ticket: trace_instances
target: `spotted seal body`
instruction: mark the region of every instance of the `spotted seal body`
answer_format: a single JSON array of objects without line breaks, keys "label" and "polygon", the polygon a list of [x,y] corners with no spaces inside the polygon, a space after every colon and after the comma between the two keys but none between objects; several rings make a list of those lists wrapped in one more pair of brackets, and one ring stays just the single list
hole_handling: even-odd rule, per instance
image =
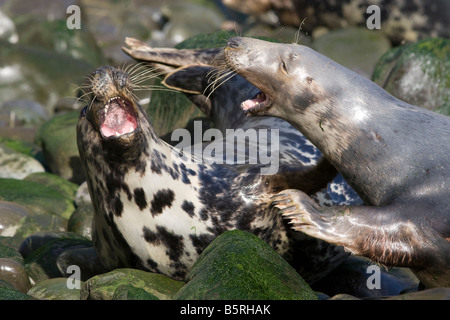
[{"label": "spotted seal body", "polygon": [[[166,274],[176,279],[183,279],[201,252],[213,239],[226,230],[235,229],[247,230],[259,236],[293,264],[307,279],[317,277],[333,268],[343,257],[341,249],[334,253],[335,248],[308,236],[290,230],[277,209],[267,203],[270,196],[289,186],[283,173],[267,176],[262,175],[253,167],[245,171],[236,170],[231,166],[209,164],[180,156],[179,152],[157,137],[145,113],[132,96],[132,83],[126,73],[109,66],[98,68],[91,76],[90,85],[93,94],[89,104],[82,113],[77,128],[77,142],[95,211],[93,234],[94,245],[103,264],[110,269],[120,267],[133,267]],[[298,187],[310,193],[321,189],[323,181],[316,179],[315,169],[306,167],[296,173]],[[333,251],[328,258],[324,258],[328,250]],[[301,181],[305,181],[303,188]]]},{"label": "spotted seal body", "polygon": [[344,247],[355,254],[367,256],[380,264],[411,267],[426,286],[448,286],[450,282],[450,157],[450,118],[400,101],[375,84],[307,47],[294,44],[275,44],[248,38],[234,38],[229,41],[224,53],[228,65],[260,89],[264,97],[257,106],[251,99],[241,104],[248,115],[270,115],[286,119],[317,146],[360,195],[367,205],[349,206],[319,207],[303,192],[294,190],[284,191],[275,198],[275,202],[290,220],[294,229]]}]

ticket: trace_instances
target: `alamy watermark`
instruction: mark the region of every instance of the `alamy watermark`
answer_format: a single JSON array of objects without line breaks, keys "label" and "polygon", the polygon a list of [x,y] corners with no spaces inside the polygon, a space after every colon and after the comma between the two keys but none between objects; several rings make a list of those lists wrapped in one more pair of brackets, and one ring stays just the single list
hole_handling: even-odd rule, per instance
[{"label": "alamy watermark", "polygon": [[371,5],[366,9],[366,13],[371,14],[366,21],[366,24],[367,28],[371,30],[376,29],[381,29],[381,12],[380,8],[376,5]]},{"label": "alamy watermark", "polygon": [[81,29],[81,11],[79,6],[75,5],[71,5],[67,7],[66,12],[66,13],[71,15],[66,19],[66,25],[68,29],[72,30],[73,29]]}]

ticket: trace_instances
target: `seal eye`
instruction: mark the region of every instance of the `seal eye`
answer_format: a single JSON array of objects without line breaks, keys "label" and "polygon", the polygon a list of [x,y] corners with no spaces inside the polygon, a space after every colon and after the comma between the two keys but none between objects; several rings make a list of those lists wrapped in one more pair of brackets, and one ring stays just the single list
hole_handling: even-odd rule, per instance
[{"label": "seal eye", "polygon": [[88,106],[85,106],[80,113],[79,120],[80,118],[80,120],[85,118],[86,117],[86,113],[88,108]]}]

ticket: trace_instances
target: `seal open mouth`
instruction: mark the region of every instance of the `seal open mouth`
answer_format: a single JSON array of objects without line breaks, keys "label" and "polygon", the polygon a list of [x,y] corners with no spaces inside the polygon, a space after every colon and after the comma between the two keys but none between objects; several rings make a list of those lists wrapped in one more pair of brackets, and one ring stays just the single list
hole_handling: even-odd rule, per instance
[{"label": "seal open mouth", "polygon": [[118,137],[134,132],[138,127],[136,114],[133,108],[132,104],[119,97],[115,97],[108,100],[107,104],[104,106],[103,111],[100,112],[100,131],[103,137],[111,137],[113,136]]},{"label": "seal open mouth", "polygon": [[246,100],[241,103],[241,107],[246,114],[250,114],[254,113],[267,109],[271,107],[271,102],[269,98],[264,93],[260,91],[253,98]]}]

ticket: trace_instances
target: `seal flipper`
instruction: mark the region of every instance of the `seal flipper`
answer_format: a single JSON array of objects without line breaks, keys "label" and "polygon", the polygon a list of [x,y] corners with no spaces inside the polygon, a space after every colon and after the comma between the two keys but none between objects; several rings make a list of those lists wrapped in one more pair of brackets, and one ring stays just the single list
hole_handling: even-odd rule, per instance
[{"label": "seal flipper", "polygon": [[265,177],[267,186],[271,192],[277,192],[286,189],[298,189],[310,195],[316,193],[324,188],[335,178],[338,173],[337,171],[326,158],[322,156],[316,165],[301,168],[296,164],[291,165],[289,164],[281,164],[279,167],[278,173],[273,175],[268,175]]},{"label": "seal flipper", "polygon": [[281,210],[284,217],[290,220],[293,229],[334,244],[339,245],[356,255],[366,256],[376,262],[388,266],[402,266],[414,268],[414,272],[420,275],[420,279],[427,287],[450,286],[450,246],[445,239],[431,230],[424,227],[420,228],[403,218],[407,209],[394,205],[382,207],[360,206],[346,206],[320,207],[307,195],[303,191],[289,189],[283,191],[272,197],[272,204]]},{"label": "seal flipper", "polygon": [[133,58],[140,61],[144,61],[152,63],[161,64],[175,68],[186,65],[194,64],[205,65],[210,65],[215,56],[223,49],[219,48],[195,49],[156,48],[154,48],[139,40],[127,37],[125,40],[125,44],[131,48],[122,47],[122,50],[127,54]]}]

